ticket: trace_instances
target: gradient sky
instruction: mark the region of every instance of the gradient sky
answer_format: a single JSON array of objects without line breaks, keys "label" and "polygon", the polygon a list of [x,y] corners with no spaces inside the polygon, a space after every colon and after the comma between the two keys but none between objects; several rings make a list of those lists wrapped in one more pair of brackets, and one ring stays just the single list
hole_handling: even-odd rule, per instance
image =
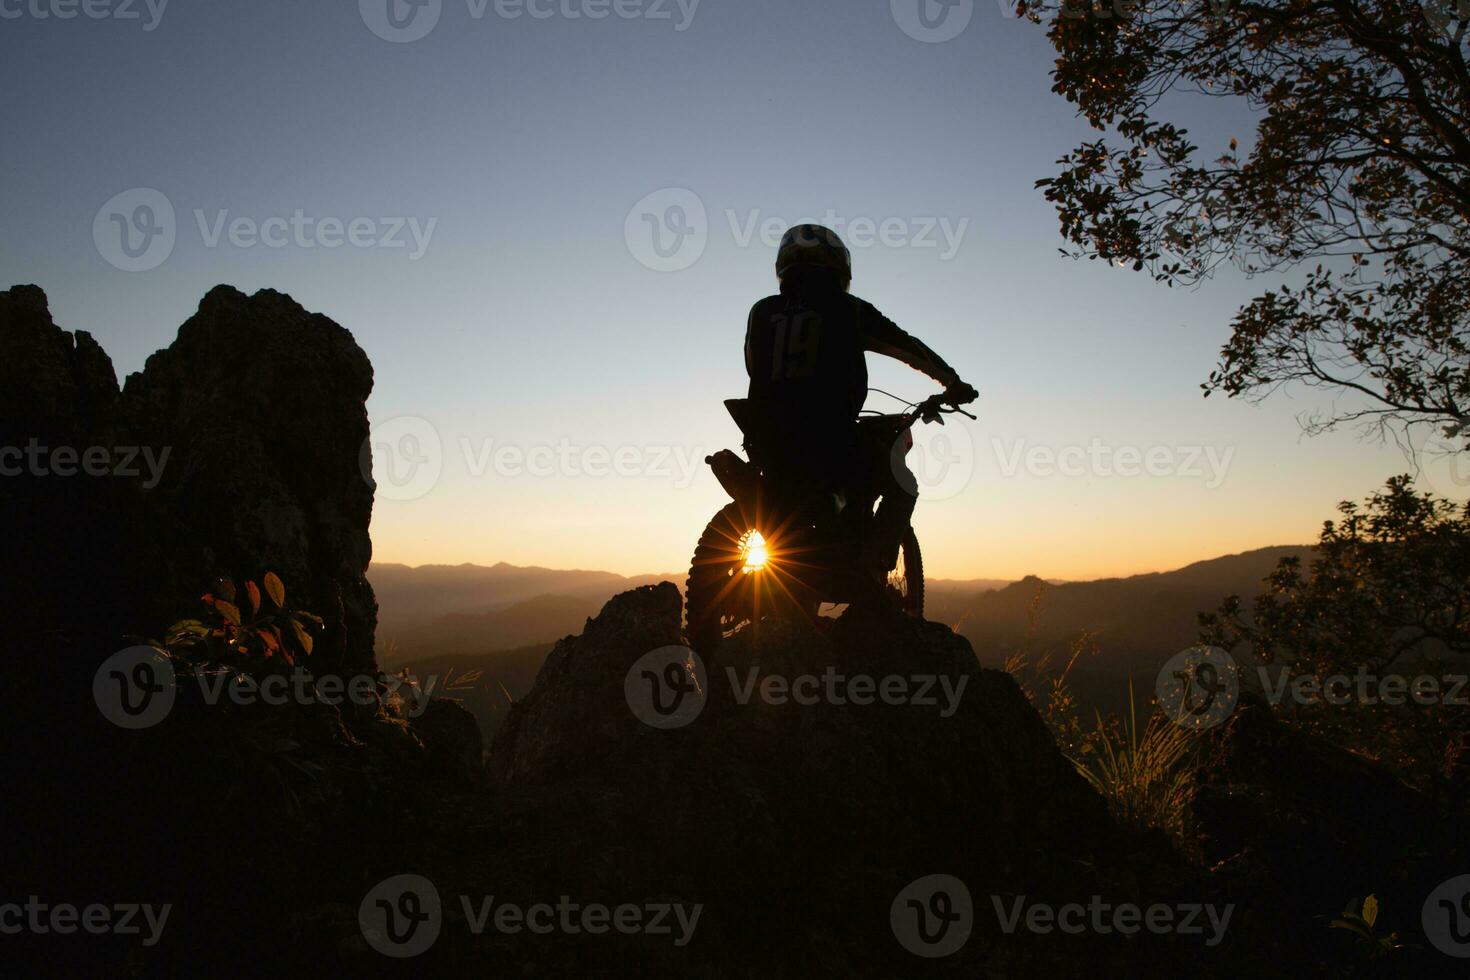
[{"label": "gradient sky", "polygon": [[[740,441],[720,402],[745,392],[741,343],[748,306],[774,289],[773,250],[742,232],[753,221],[897,219],[891,242],[855,248],[856,291],[930,344],[982,391],[978,423],[946,429],[948,470],[931,465],[916,520],[931,576],[1045,576],[1074,579],[1157,570],[1252,547],[1311,540],[1339,498],[1359,498],[1408,466],[1398,450],[1343,433],[1305,439],[1296,416],[1330,404],[1322,392],[1300,392],[1257,406],[1199,395],[1236,307],[1257,287],[1226,275],[1195,291],[1165,290],[1140,273],[1062,258],[1055,214],[1032,185],[1089,131],[1049,86],[1053,55],[1041,29],[1003,15],[994,0],[980,0],[964,32],[940,44],[908,36],[887,0],[701,0],[689,21],[677,1],[618,0],[668,17],[567,18],[598,0],[556,0],[549,18],[506,18],[472,0],[444,0],[435,29],[413,43],[389,43],[372,32],[357,0],[171,0],[158,19],[138,0],[139,19],[43,18],[53,0],[0,0],[0,282],[41,284],[61,327],[92,331],[125,375],[170,340],[212,285],[278,289],[349,327],[376,367],[371,417],[386,446],[427,430],[442,448],[415,478],[377,499],[372,528],[376,560],[414,563],[505,562],[637,572],[681,570],[704,523],[727,499],[703,466],[686,481],[678,464]],[[310,219],[371,219],[374,239],[403,218],[434,229],[421,258],[408,248],[210,245],[198,220],[290,218],[299,209]],[[139,187],[160,191],[175,210],[174,251],[149,272],[116,269],[94,239],[94,220],[110,198]],[[693,192],[707,214],[676,259],[689,268],[657,272],[638,260],[651,254],[639,201],[671,187]],[[1204,145],[1250,136],[1250,120],[1236,106],[1182,103]],[[927,378],[873,357],[873,383],[914,399],[932,392]],[[956,252],[911,244],[927,218],[965,229]],[[1154,451],[1154,474],[1117,475],[1107,454]],[[1080,470],[1053,472],[1043,454],[1070,448]],[[541,451],[519,468],[497,448]],[[622,476],[604,470],[590,446],[621,462]]]}]

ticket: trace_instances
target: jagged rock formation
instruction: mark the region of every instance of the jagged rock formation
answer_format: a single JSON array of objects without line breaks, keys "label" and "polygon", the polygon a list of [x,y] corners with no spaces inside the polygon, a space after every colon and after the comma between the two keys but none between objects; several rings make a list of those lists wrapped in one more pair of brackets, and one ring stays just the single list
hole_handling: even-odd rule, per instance
[{"label": "jagged rock formation", "polygon": [[359,460],[369,431],[365,403],[372,386],[372,366],[349,332],[324,316],[309,314],[287,296],[267,290],[248,297],[225,285],[211,291],[168,349],[158,352],[119,390],[110,360],[88,333],[71,334],[52,324],[44,293],[32,285],[0,293],[0,409],[3,413],[3,447],[66,447],[71,470],[90,449],[105,449],[113,476],[62,476],[55,456],[46,456],[47,475],[25,472],[2,481],[7,529],[6,580],[21,583],[6,599],[13,623],[30,633],[78,631],[86,635],[155,634],[175,619],[198,612],[198,598],[220,576],[257,578],[270,569],[286,581],[296,602],[327,620],[318,648],[322,666],[348,670],[372,667],[376,604],[364,574],[370,557],[369,524],[374,489]]},{"label": "jagged rock formation", "polygon": [[[929,964],[900,948],[890,928],[891,904],[905,886],[924,875],[950,874],[964,881],[973,895],[976,939],[944,964],[967,975],[997,964],[1075,965],[1096,949],[1087,938],[1067,948],[998,935],[992,897],[1112,895],[1118,901],[1149,894],[1148,879],[1176,867],[1166,847],[1122,833],[1111,822],[1104,805],[1060,754],[1044,724],[1008,674],[980,668],[968,643],[942,626],[895,615],[850,611],[838,620],[813,623],[771,619],[731,637],[707,660],[703,709],[690,724],[667,731],[648,726],[630,706],[625,685],[630,669],[652,650],[680,642],[681,599],[672,584],[624,592],[548,656],[532,692],[514,707],[490,748],[489,769],[495,793],[486,813],[457,819],[487,829],[467,853],[463,842],[428,865],[442,892],[527,897],[549,888],[587,901],[703,903],[698,942],[683,950],[645,937],[597,941],[570,939],[533,951],[543,971],[606,968],[635,961],[644,975],[911,976]],[[811,705],[744,696],[754,678],[836,677],[849,694],[851,679],[901,677],[935,703],[867,703],[823,693]],[[448,970],[509,963],[533,954],[529,943],[507,936],[468,937],[463,921],[448,921],[436,963]],[[1168,951],[1131,952],[1114,944],[1107,955],[1172,961]]]},{"label": "jagged rock formation", "polygon": [[[240,951],[229,935],[282,936],[309,946],[321,932],[284,898],[317,903],[340,887],[355,889],[379,837],[404,837],[434,799],[476,775],[479,737],[472,719],[454,704],[434,703],[417,720],[393,714],[394,706],[298,704],[245,708],[183,696],[166,722],[145,731],[123,731],[106,721],[93,700],[93,672],[112,653],[203,611],[198,598],[221,576],[258,579],[269,569],[285,580],[291,604],[324,617],[311,666],[316,673],[372,673],[376,605],[365,577],[373,487],[359,460],[369,431],[365,403],[372,385],[372,367],[347,330],[272,291],[247,296],[223,285],[210,292],[170,346],[119,387],[111,360],[91,336],[55,326],[40,288],[20,286],[0,293],[0,641],[12,700],[5,714],[0,776],[12,799],[6,827],[18,845],[6,871],[10,887],[53,899],[113,901],[126,894],[172,902],[193,924],[171,933],[173,950],[153,952],[179,969],[216,955],[239,969]],[[145,970],[138,949],[100,940],[47,945],[39,936],[46,969],[89,968],[111,961],[122,974]]]},{"label": "jagged rock formation", "polygon": [[[35,636],[90,618],[116,622],[132,585],[122,567],[124,529],[115,516],[127,491],[118,480],[34,475],[39,467],[50,473],[52,460],[38,458],[41,451],[113,444],[104,434],[115,422],[119,390],[110,359],[87,332],[67,333],[52,324],[44,292],[34,286],[19,286],[0,294],[0,516],[5,544],[0,550],[0,606],[9,642],[21,635]],[[73,454],[69,466],[80,466],[80,459]]]},{"label": "jagged rock formation", "polygon": [[368,533],[374,491],[359,462],[369,431],[365,405],[373,380],[370,362],[347,330],[324,316],[308,313],[288,297],[267,289],[248,298],[230,287],[212,289],[170,347],[150,356],[142,373],[129,377],[121,397],[127,431],[173,449],[174,461],[148,500],[160,522],[157,551],[169,557],[167,593],[187,596],[212,574],[254,575],[269,567],[301,594],[300,604],[329,621],[319,649],[326,664],[352,669],[372,664],[376,605],[365,574],[372,550]]},{"label": "jagged rock formation", "polygon": [[8,438],[21,434],[22,425],[38,438],[56,443],[101,430],[111,417],[119,391],[111,361],[92,336],[83,330],[72,334],[58,329],[52,322],[45,292],[33,285],[22,285],[0,293],[0,425]]},{"label": "jagged rock formation", "polygon": [[[710,792],[758,804],[751,812],[730,816],[748,833],[760,826],[770,831],[808,820],[828,823],[831,814],[862,800],[861,817],[826,829],[832,840],[876,831],[890,837],[933,838],[946,823],[988,843],[996,866],[1023,859],[1028,845],[1050,846],[1072,834],[1109,825],[1105,807],[1058,752],[1048,730],[1007,673],[979,668],[968,643],[943,626],[901,617],[850,613],[829,626],[773,619],[726,642],[709,662],[707,705],[694,723],[673,733],[654,730],[635,717],[625,700],[624,679],[636,661],[651,650],[680,642],[680,594],[670,583],[622,594],[611,600],[581,636],[564,639],[548,657],[531,694],[514,707],[493,745],[489,765],[493,779],[511,787],[617,774],[617,781],[660,800],[660,809],[687,805],[701,811],[686,816],[708,827]],[[911,693],[934,705],[833,703],[822,693],[813,705],[764,703],[758,693],[739,703],[755,677],[903,677]],[[966,766],[947,763],[979,746],[989,748]],[[677,766],[679,758],[698,758],[698,767]]]}]

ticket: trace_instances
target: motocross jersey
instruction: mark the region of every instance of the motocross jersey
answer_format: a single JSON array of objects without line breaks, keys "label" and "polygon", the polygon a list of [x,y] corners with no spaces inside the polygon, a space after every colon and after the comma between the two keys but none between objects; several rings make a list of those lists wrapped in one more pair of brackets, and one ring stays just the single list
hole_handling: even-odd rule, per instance
[{"label": "motocross jersey", "polygon": [[865,353],[870,351],[899,359],[947,387],[961,383],[957,373],[934,352],[863,299],[837,290],[784,288],[781,294],[760,300],[749,313],[745,343],[745,360],[750,381],[748,399],[768,424],[763,436],[772,447],[837,458],[852,452],[856,419],[866,399],[868,383]]}]

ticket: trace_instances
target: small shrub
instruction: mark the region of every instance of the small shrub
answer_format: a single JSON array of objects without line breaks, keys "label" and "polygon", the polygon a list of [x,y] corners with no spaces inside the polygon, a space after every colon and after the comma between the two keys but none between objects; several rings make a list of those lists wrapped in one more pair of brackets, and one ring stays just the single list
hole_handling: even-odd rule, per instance
[{"label": "small shrub", "polygon": [[1361,901],[1353,900],[1349,902],[1341,917],[1332,920],[1329,927],[1349,931],[1365,944],[1372,958],[1377,959],[1401,949],[1405,948],[1397,932],[1381,934],[1375,931],[1379,910],[1379,903],[1375,895],[1370,895]]},{"label": "small shrub", "polygon": [[1158,712],[1151,713],[1140,732],[1131,684],[1128,717],[1119,725],[1107,725],[1099,714],[1097,729],[1071,760],[1084,779],[1105,799],[1115,819],[1127,826],[1162,829],[1181,846],[1189,838],[1189,804],[1194,791],[1196,735]]},{"label": "small shrub", "polygon": [[208,610],[204,618],[180,620],[168,629],[162,646],[170,653],[189,653],[196,659],[227,663],[240,661],[294,665],[309,658],[313,649],[313,629],[320,629],[323,621],[314,614],[287,606],[284,583],[273,572],[263,578],[264,591],[253,581],[245,581],[244,608],[237,604],[239,593],[233,580],[221,579],[216,590],[200,598]]}]

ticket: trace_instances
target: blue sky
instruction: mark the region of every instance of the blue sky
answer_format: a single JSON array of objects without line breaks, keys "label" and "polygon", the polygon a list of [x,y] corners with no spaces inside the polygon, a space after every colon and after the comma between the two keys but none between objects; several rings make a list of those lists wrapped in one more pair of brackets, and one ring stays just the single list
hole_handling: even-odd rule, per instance
[{"label": "blue sky", "polygon": [[[773,250],[743,229],[835,214],[846,231],[888,223],[888,242],[855,248],[855,290],[943,354],[981,392],[980,419],[927,450],[948,459],[915,517],[933,575],[1089,577],[1164,568],[1253,546],[1310,540],[1339,498],[1361,496],[1407,465],[1397,450],[1342,433],[1304,440],[1296,415],[1329,404],[1322,392],[1289,393],[1258,406],[1199,396],[1235,308],[1258,287],[1227,274],[1195,291],[1165,290],[1140,273],[1062,259],[1055,215],[1032,184],[1090,131],[1049,88],[1053,54],[1042,32],[982,0],[958,37],[928,44],[902,30],[910,0],[700,0],[557,1],[511,19],[473,0],[441,0],[434,29],[418,40],[393,44],[372,31],[374,1],[175,0],[135,18],[56,18],[56,0],[0,0],[0,124],[0,282],[41,284],[62,327],[92,331],[125,375],[166,344],[212,285],[278,289],[349,327],[376,365],[371,417],[391,446],[407,431],[437,439],[436,478],[378,499],[372,531],[379,560],[416,562],[504,561],[636,572],[678,570],[722,493],[697,460],[739,439],[719,402],[744,393],[741,341],[748,306],[774,289]],[[153,269],[126,272],[93,233],[101,209],[131,217],[139,188],[158,192],[173,210],[173,248]],[[696,202],[705,215],[668,272],[635,233],[668,217],[668,202]],[[1249,138],[1250,120],[1237,106],[1183,103],[1201,144]],[[873,383],[916,399],[933,390],[921,375],[874,362]],[[249,229],[283,228],[296,213],[311,231],[279,248],[257,242]],[[322,247],[357,222],[361,246]],[[621,476],[598,459],[622,458]]]}]

